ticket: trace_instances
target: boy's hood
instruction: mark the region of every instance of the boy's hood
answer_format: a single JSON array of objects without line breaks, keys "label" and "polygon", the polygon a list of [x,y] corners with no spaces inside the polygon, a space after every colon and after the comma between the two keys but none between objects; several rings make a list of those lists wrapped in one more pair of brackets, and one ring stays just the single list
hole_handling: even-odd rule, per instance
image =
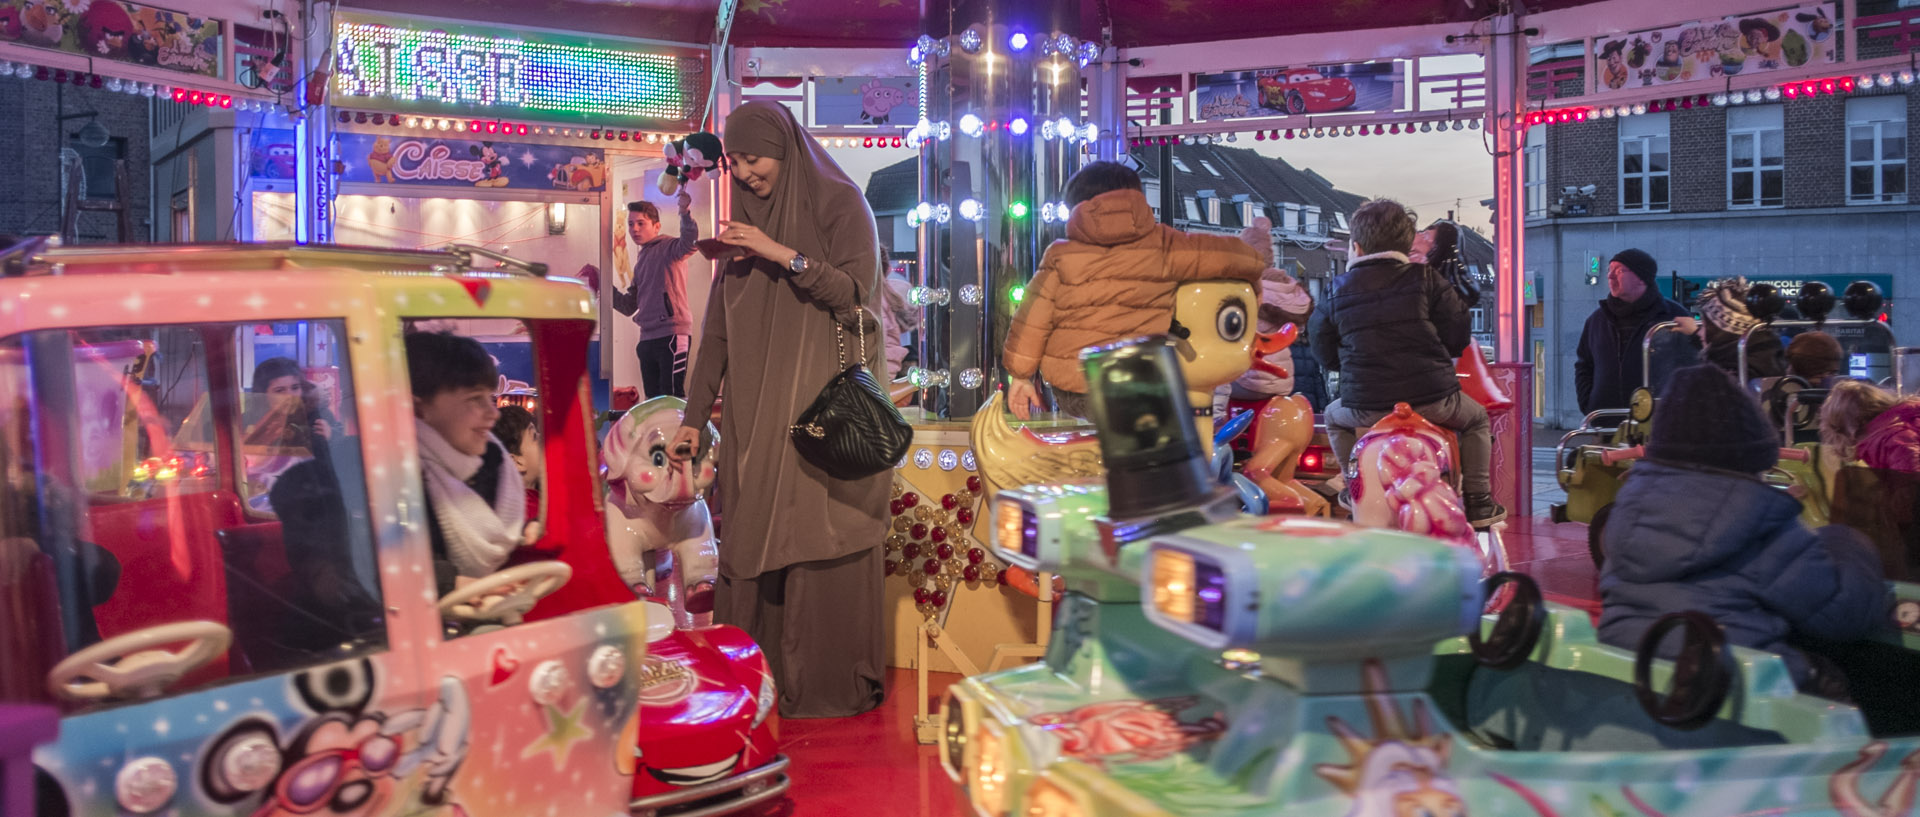
[{"label": "boy's hood", "polygon": [[1800,503],[1778,489],[1744,477],[1643,460],[1631,466],[1621,497],[1632,499],[1631,507],[1615,506],[1604,533],[1606,552],[1605,572],[1635,583],[1667,582],[1698,574],[1799,526]]},{"label": "boy's hood", "polygon": [[1116,190],[1098,195],[1081,203],[1072,210],[1068,223],[1068,237],[1074,241],[1101,246],[1114,246],[1134,242],[1156,230],[1159,226],[1143,192],[1138,190]]}]

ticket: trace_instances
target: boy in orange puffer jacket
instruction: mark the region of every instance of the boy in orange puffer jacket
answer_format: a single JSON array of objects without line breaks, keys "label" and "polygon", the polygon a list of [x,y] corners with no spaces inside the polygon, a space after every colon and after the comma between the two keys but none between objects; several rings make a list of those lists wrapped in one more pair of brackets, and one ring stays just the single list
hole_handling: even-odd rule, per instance
[{"label": "boy in orange puffer jacket", "polygon": [[1156,222],[1137,173],[1118,162],[1095,162],[1081,169],[1067,183],[1068,238],[1050,245],[1014,316],[1004,346],[1003,360],[1009,374],[1008,403],[1017,418],[1027,420],[1039,407],[1036,374],[1053,386],[1060,413],[1088,418],[1087,386],[1078,356],[1083,348],[1169,330],[1177,287],[1185,282],[1238,279],[1259,287],[1265,263],[1256,251],[1235,237],[1187,234]]}]

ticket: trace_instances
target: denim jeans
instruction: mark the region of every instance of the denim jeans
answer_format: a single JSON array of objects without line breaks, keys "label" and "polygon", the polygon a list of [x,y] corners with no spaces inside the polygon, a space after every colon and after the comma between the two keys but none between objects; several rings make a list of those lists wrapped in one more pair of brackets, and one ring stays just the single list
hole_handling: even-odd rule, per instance
[{"label": "denim jeans", "polygon": [[[1489,421],[1485,408],[1461,391],[1446,398],[1413,408],[1419,415],[1436,425],[1453,430],[1458,438],[1462,493],[1469,495],[1490,493],[1491,435]],[[1325,419],[1332,448],[1343,474],[1357,439],[1356,429],[1373,426],[1392,412],[1383,410],[1365,411],[1346,408],[1340,400],[1335,400],[1326,410]]]}]

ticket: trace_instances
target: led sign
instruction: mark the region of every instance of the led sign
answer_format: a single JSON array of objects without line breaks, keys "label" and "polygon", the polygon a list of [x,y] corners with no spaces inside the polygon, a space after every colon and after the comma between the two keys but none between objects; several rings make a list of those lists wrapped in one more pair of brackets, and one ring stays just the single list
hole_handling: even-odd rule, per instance
[{"label": "led sign", "polygon": [[650,52],[448,31],[419,24],[410,27],[343,19],[336,25],[337,65],[336,91],[342,95],[395,102],[404,107],[507,108],[530,114],[553,114],[570,117],[605,116],[684,122],[693,116],[693,90],[682,79],[680,55],[665,50]]}]

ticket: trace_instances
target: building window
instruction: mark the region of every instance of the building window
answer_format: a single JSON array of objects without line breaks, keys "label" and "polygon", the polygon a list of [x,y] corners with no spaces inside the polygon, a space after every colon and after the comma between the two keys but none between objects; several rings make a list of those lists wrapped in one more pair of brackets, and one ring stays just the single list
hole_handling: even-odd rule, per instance
[{"label": "building window", "polygon": [[1178,157],[1176,156],[1171,159],[1173,165],[1179,172],[1186,173],[1191,173],[1190,168]]},{"label": "building window", "polygon": [[1784,205],[1784,133],[1782,107],[1778,105],[1732,108],[1728,113],[1728,207],[1776,207]]},{"label": "building window", "polygon": [[1183,198],[1186,216],[1186,219],[1191,222],[1199,222],[1202,220],[1197,200],[1191,197]]},{"label": "building window", "polygon": [[1204,169],[1212,175],[1218,177],[1222,177],[1222,174],[1209,162],[1205,160],[1201,160],[1201,163]]},{"label": "building window", "polygon": [[1471,326],[1470,332],[1475,333],[1487,333],[1492,331],[1486,317],[1486,311],[1482,308],[1474,307],[1469,309]]},{"label": "building window", "polygon": [[1309,233],[1324,234],[1325,227],[1321,219],[1321,209],[1316,206],[1310,206],[1306,208],[1305,215],[1304,231]]},{"label": "building window", "polygon": [[1345,213],[1336,211],[1334,215],[1337,226],[1339,230],[1344,232],[1349,230],[1348,221],[1347,217]]},{"label": "building window", "polygon": [[1524,159],[1526,218],[1541,217],[1546,214],[1547,206],[1546,170],[1544,148],[1546,128],[1536,127],[1528,129],[1524,152]]},{"label": "building window", "polygon": [[1849,99],[1847,103],[1847,123],[1848,203],[1906,203],[1906,97],[1901,95]]},{"label": "building window", "polygon": [[1287,202],[1284,206],[1284,217],[1282,221],[1283,229],[1290,232],[1296,232],[1300,230],[1301,222],[1301,205]]},{"label": "building window", "polygon": [[117,137],[109,138],[105,145],[97,147],[86,146],[76,135],[68,145],[80,156],[85,182],[81,198],[115,200],[119,194],[116,183],[118,161],[126,156],[126,139]]},{"label": "building window", "polygon": [[1220,224],[1221,218],[1220,213],[1221,201],[1216,197],[1208,197],[1206,200],[1206,219],[1208,223],[1215,224]]},{"label": "building window", "polygon": [[1621,183],[1620,208],[1622,212],[1667,212],[1670,205],[1670,159],[1669,114],[1659,113],[1630,117],[1620,122],[1619,174]]}]

